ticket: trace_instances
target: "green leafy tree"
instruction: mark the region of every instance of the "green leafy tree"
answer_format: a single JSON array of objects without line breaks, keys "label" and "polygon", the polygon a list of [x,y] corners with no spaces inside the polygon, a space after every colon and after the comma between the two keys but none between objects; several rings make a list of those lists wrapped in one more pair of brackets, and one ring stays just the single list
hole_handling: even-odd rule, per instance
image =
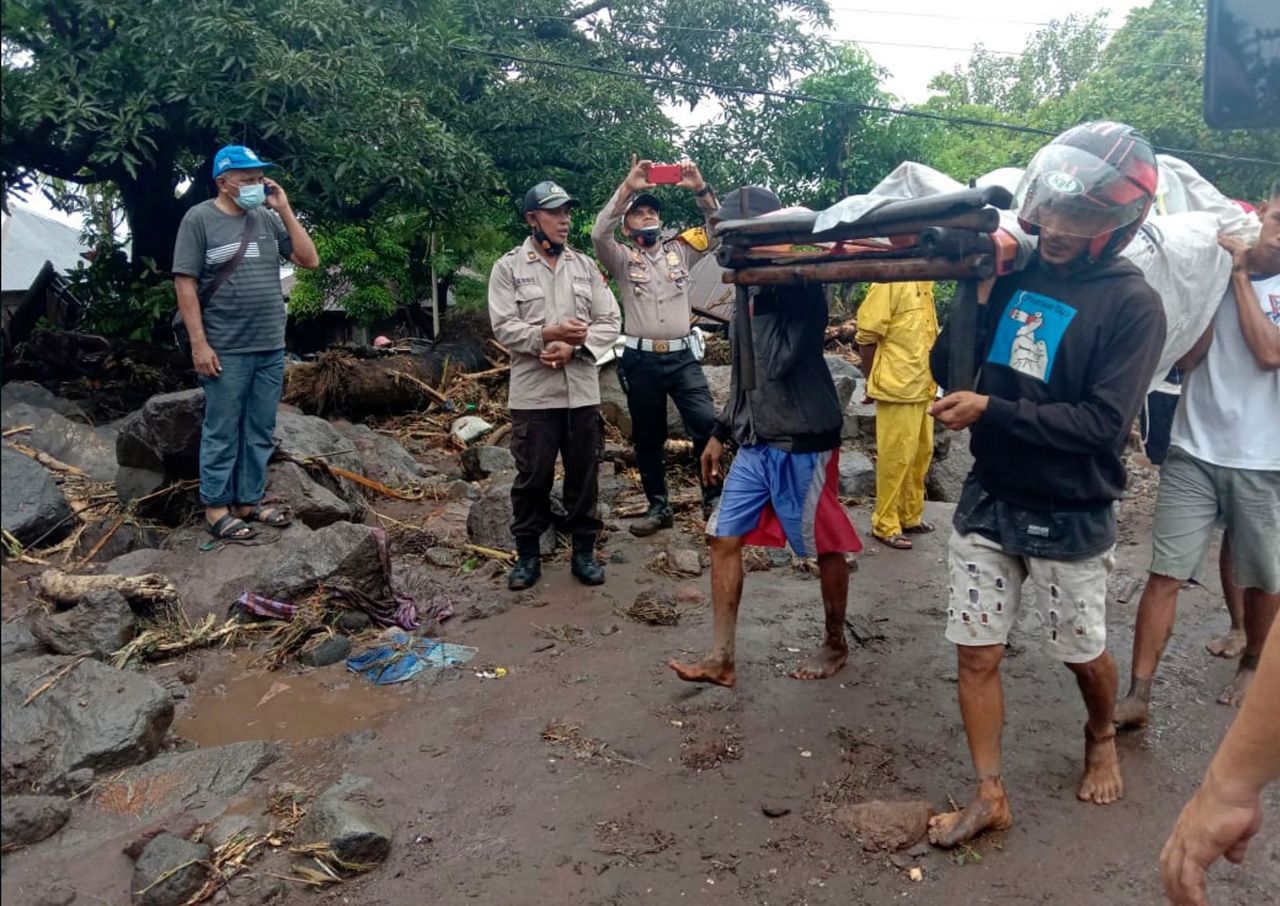
[{"label": "green leafy tree", "polygon": [[854,44],[834,48],[816,71],[795,81],[787,91],[815,99],[808,101],[770,97],[741,109],[729,111],[715,122],[699,129],[689,144],[698,160],[706,161],[709,179],[725,186],[753,183],[771,186],[785,202],[824,207],[849,194],[866,192],[903,160],[917,157],[921,129],[917,122],[891,114],[860,109],[858,105],[889,106],[896,100],[879,87],[885,72]]}]

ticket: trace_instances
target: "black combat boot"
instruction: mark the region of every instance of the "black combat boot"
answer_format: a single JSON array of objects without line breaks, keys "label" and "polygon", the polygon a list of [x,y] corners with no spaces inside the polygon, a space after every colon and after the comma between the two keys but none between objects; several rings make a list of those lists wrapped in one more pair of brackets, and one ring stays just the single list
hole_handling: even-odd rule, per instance
[{"label": "black combat boot", "polygon": [[514,591],[527,589],[533,586],[539,579],[541,574],[539,540],[535,538],[529,539],[517,538],[517,561],[508,576],[508,588]]},{"label": "black combat boot", "polygon": [[596,586],[603,584],[605,580],[605,574],[604,570],[595,557],[595,536],[575,536],[573,540],[573,550],[571,562],[571,573],[585,585]]},{"label": "black combat boot", "polygon": [[673,524],[673,514],[666,497],[657,497],[652,500],[648,511],[645,516],[631,523],[628,530],[637,537],[647,537],[662,529],[671,528]]}]

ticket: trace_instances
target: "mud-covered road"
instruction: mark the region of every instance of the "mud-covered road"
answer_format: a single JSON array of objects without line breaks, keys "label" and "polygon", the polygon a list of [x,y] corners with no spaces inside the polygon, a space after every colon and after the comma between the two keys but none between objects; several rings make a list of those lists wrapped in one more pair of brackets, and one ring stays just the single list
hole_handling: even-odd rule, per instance
[{"label": "mud-covered road", "polygon": [[[549,566],[540,585],[508,610],[485,619],[447,623],[446,639],[478,647],[476,661],[437,680],[371,688],[337,664],[300,676],[250,674],[246,653],[204,652],[174,729],[203,745],[262,738],[283,739],[286,756],[266,770],[249,798],[284,780],[317,789],[346,771],[373,778],[362,798],[396,828],[391,856],[378,870],[317,893],[289,886],[284,903],[600,905],[611,904],[1054,904],[1058,906],[1155,906],[1161,902],[1156,861],[1161,844],[1233,715],[1213,701],[1235,666],[1204,654],[1204,645],[1227,621],[1216,591],[1188,590],[1159,682],[1152,727],[1120,741],[1127,796],[1108,808],[1076,801],[1084,713],[1072,676],[1018,636],[1006,662],[1005,772],[1017,823],[1008,832],[986,836],[958,855],[921,846],[893,856],[866,853],[831,817],[839,806],[871,799],[926,799],[939,811],[970,793],[970,766],[956,703],[954,652],[941,638],[946,589],[944,529],[903,553],[869,543],[851,579],[850,607],[884,636],[853,648],[849,666],[832,681],[800,683],[784,673],[821,635],[817,579],[790,566],[748,573],[739,636],[739,680],[734,690],[687,686],[664,666],[668,657],[700,654],[710,637],[709,605],[686,600],[678,626],[642,626],[619,615],[644,590],[708,594],[710,577],[676,580],[644,566],[670,540],[613,535],[605,553],[622,552],[602,589],[585,589],[570,578],[564,563]],[[124,903],[132,865],[119,849],[138,829],[126,819],[94,813],[91,806],[75,815],[59,840],[5,857],[2,899],[7,904],[35,903],[51,888],[79,891],[75,903]],[[1109,644],[1127,681],[1132,618],[1149,554],[1149,502],[1126,504],[1109,620]],[[1274,903],[1280,888],[1280,795],[1271,790],[1268,819],[1244,866],[1214,869],[1210,901],[1235,906]],[[497,578],[472,591],[495,601],[509,594]],[[951,508],[931,503],[928,519],[946,526]],[[501,665],[509,671],[500,679],[480,679],[476,671]],[[870,513],[860,509],[854,519],[866,539]],[[247,890],[227,902],[256,902]]]}]

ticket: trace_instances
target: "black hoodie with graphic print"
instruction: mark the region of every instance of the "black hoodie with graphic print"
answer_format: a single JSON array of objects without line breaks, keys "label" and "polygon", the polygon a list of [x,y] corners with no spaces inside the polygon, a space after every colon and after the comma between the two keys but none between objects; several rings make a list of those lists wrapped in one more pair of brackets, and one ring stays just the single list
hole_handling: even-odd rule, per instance
[{"label": "black hoodie with graphic print", "polygon": [[[991,498],[1034,511],[1076,511],[1103,508],[1120,497],[1127,481],[1121,455],[1153,375],[1165,340],[1166,322],[1161,300],[1137,266],[1122,257],[1062,269],[1043,263],[1037,256],[1025,271],[998,279],[980,316],[977,347],[980,370],[976,392],[990,397],[986,411],[970,428],[975,477]],[[945,328],[931,352],[931,371],[941,386],[947,382],[951,331]]]}]

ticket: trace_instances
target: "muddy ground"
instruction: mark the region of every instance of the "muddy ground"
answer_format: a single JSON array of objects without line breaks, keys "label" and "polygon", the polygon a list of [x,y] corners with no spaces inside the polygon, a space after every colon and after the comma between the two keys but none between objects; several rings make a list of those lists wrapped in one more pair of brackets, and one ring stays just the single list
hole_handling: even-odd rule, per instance
[{"label": "muddy ground", "polygon": [[[565,563],[549,565],[539,586],[507,611],[482,620],[451,620],[444,637],[479,648],[476,661],[441,678],[376,689],[337,665],[304,673],[262,673],[247,652],[213,651],[192,657],[200,673],[179,704],[175,732],[205,747],[245,739],[282,739],[285,753],[234,808],[255,808],[273,782],[289,781],[314,790],[348,770],[374,779],[362,798],[396,828],[391,856],[377,871],[316,893],[290,884],[282,902],[386,904],[769,904],[1159,904],[1156,857],[1177,812],[1192,791],[1233,714],[1212,701],[1235,667],[1204,654],[1203,644],[1226,624],[1216,591],[1188,590],[1157,690],[1153,726],[1121,741],[1127,795],[1113,807],[1086,805],[1075,800],[1084,713],[1069,672],[1047,660],[1026,637],[1015,638],[1005,670],[1008,719],[1005,771],[1017,822],[1011,831],[984,837],[961,856],[921,846],[893,858],[865,853],[831,819],[837,806],[869,799],[925,798],[939,811],[971,789],[968,757],[955,700],[954,654],[943,638],[945,531],[921,540],[909,554],[869,545],[851,579],[851,613],[865,615],[885,638],[854,647],[849,667],[834,680],[804,684],[783,673],[821,634],[818,584],[811,574],[787,567],[748,574],[739,639],[739,683],[734,691],[684,685],[664,666],[668,657],[700,654],[710,637],[708,605],[683,603],[678,627],[641,626],[617,614],[646,589],[708,593],[709,578],[675,580],[644,566],[668,541],[615,534],[605,549],[627,561],[610,563],[608,585],[588,590],[569,577]],[[77,891],[76,903],[125,903],[133,864],[119,850],[146,823],[88,806],[56,837],[4,860],[3,901],[34,904],[51,892]],[[1132,618],[1149,554],[1149,497],[1126,501],[1113,593],[1132,592],[1110,612],[1111,646],[1127,675]],[[1271,791],[1268,820],[1243,869],[1216,868],[1211,886],[1213,904],[1273,903],[1280,886],[1280,796]],[[508,597],[500,578],[469,580],[486,601]],[[501,679],[480,679],[475,671],[500,665],[510,671]],[[947,524],[951,507],[931,503],[929,519]],[[869,511],[859,509],[854,522],[868,538]],[[910,866],[923,868],[923,881],[909,880]],[[155,669],[167,677],[181,664]]]}]

